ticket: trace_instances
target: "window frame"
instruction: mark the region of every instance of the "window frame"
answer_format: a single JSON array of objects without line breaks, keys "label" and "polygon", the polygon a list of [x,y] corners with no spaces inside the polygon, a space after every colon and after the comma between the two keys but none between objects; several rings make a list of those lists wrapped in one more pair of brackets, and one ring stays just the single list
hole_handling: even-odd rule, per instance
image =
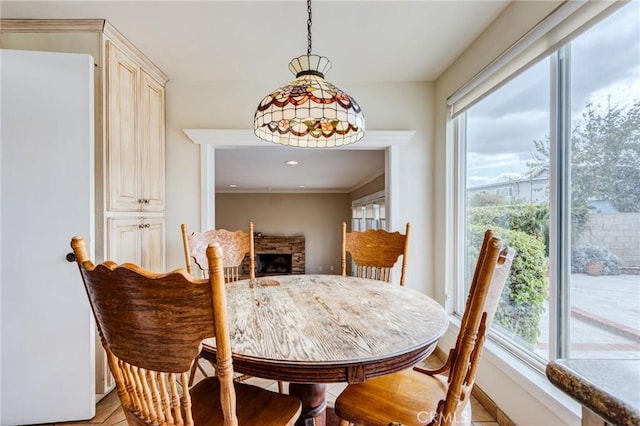
[{"label": "window frame", "polygon": [[[543,376],[547,361],[569,355],[570,307],[568,301],[571,284],[570,275],[571,270],[570,263],[571,247],[570,238],[561,238],[571,233],[570,163],[571,159],[571,108],[570,95],[571,61],[571,41],[625,5],[627,1],[618,1],[596,10],[577,10],[574,4],[568,9],[559,8],[520,40],[494,61],[447,99],[448,109],[446,128],[447,141],[453,142],[452,186],[453,194],[447,195],[455,213],[450,221],[453,230],[451,258],[453,286],[447,293],[453,294],[452,309],[454,317],[460,318],[464,309],[466,298],[464,282],[464,263],[466,248],[466,129],[466,111],[509,81],[544,58],[550,58],[550,143],[549,208],[550,213],[549,236],[549,344],[547,359],[541,359],[533,353],[517,345],[508,338],[489,329],[488,339]],[[537,42],[530,37],[544,38],[550,33],[552,39],[559,39],[554,33],[563,34],[562,43],[556,43],[542,55],[534,49],[528,62],[523,62],[522,57],[527,55],[527,49]],[[504,56],[518,58],[518,67]],[[456,109],[454,104],[462,99],[462,107]],[[546,29],[547,33],[540,33],[540,26]],[[478,87],[484,88],[485,92],[477,92]],[[569,27],[563,31],[562,25]],[[483,80],[492,81],[488,85]],[[471,100],[464,96],[474,96]],[[509,69],[506,75],[503,68]],[[583,21],[578,25],[575,20]]]}]

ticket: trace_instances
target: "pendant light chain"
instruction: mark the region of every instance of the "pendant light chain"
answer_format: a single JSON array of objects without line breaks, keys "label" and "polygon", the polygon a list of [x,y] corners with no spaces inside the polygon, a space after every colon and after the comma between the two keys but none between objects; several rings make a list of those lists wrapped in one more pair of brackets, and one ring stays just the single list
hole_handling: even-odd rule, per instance
[{"label": "pendant light chain", "polygon": [[307,22],[308,36],[308,44],[307,55],[311,55],[312,47],[312,36],[311,32],[312,20],[312,15],[311,0],[307,0],[307,6],[308,18]]},{"label": "pendant light chain", "polygon": [[312,9],[311,0],[307,0],[307,36],[308,42],[306,55],[293,58],[289,64],[289,69],[296,79],[272,91],[264,97],[258,106],[254,115],[254,134],[260,139],[282,145],[309,148],[327,148],[338,147],[355,143],[364,136],[365,126],[364,114],[355,99],[329,82],[325,80],[325,73],[332,67],[328,57],[312,54]]}]

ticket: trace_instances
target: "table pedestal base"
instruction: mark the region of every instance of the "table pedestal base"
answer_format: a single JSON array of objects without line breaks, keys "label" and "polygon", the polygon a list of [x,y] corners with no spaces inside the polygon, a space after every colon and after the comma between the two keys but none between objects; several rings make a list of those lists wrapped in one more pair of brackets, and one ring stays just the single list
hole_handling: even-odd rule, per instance
[{"label": "table pedestal base", "polygon": [[326,425],[326,384],[307,384],[289,383],[289,394],[300,398],[302,402],[302,411],[298,421],[294,424],[297,426],[322,426]]}]

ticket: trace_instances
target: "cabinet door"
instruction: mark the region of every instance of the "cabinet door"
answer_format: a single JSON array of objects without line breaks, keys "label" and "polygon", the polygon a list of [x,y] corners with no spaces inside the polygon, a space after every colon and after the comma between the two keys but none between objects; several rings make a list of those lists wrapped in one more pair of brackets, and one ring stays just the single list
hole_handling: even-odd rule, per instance
[{"label": "cabinet door", "polygon": [[[106,396],[115,386],[115,380],[109,369],[106,351],[104,349],[98,337],[96,340],[96,362],[95,366],[96,376],[96,402]],[[98,336],[98,332],[96,330],[96,336]]]},{"label": "cabinet door", "polygon": [[107,252],[106,259],[113,261],[119,264],[129,262],[142,266],[141,263],[141,242],[140,235],[143,224],[140,218],[111,218],[107,220],[108,224],[108,229]]},{"label": "cabinet door", "polygon": [[140,67],[112,43],[107,41],[107,102],[107,139],[106,143],[108,210],[113,211],[138,211],[141,205],[139,193],[140,181],[140,158],[138,152],[138,142],[137,107],[140,76]]},{"label": "cabinet door", "polygon": [[165,271],[165,220],[158,218],[146,218],[143,222],[143,226],[141,234],[141,266],[152,271],[157,272]]},{"label": "cabinet door", "polygon": [[108,223],[108,230],[109,234],[107,259],[118,263],[131,262],[153,272],[163,272],[165,268],[165,218],[109,218]]},{"label": "cabinet door", "polygon": [[141,168],[140,173],[140,197],[143,201],[143,211],[163,212],[165,207],[165,90],[163,86],[143,71],[141,71],[140,118],[140,130],[139,151]]}]

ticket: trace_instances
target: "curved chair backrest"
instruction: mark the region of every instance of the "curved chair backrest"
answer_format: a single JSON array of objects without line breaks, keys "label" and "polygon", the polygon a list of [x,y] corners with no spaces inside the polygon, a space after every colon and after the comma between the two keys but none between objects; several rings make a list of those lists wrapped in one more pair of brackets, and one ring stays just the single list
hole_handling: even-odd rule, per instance
[{"label": "curved chair backrest", "polygon": [[504,285],[510,272],[512,263],[516,253],[513,248],[501,249],[501,240],[493,234],[492,230],[486,230],[482,245],[467,298],[465,310],[462,318],[456,344],[448,358],[452,361],[450,374],[448,380],[449,384],[446,399],[438,405],[438,422],[433,423],[447,425],[452,419],[460,418],[461,413],[470,395],[475,379],[477,367],[481,356],[486,333],[494,317]]},{"label": "curved chair backrest", "polygon": [[225,416],[224,425],[236,425],[235,395],[222,265],[222,254],[220,246],[212,246],[206,249],[209,268],[209,280],[195,279],[180,269],[166,274],[156,274],[130,263],[119,265],[109,261],[95,266],[88,257],[85,240],[75,236],[71,243],[96,321],[100,337],[107,354],[110,369],[115,378],[117,391],[129,424],[144,424],[193,425],[191,393],[182,390],[188,389],[188,373],[201,348],[201,340],[215,336],[218,356],[216,370],[220,385],[220,403]]},{"label": "curved chair backrest", "polygon": [[402,265],[400,281],[400,285],[404,285],[409,238],[410,224],[406,224],[405,235],[398,232],[390,232],[383,230],[369,230],[362,232],[355,231],[351,232],[346,231],[346,223],[342,222],[341,275],[346,276],[347,252],[351,255],[351,259],[355,265],[355,275],[359,277],[375,279],[390,282],[391,278],[391,270],[402,255]]},{"label": "curved chair backrest", "polygon": [[224,229],[210,230],[203,232],[194,232],[188,235],[186,225],[182,223],[181,228],[185,258],[187,271],[193,275],[192,259],[205,276],[208,270],[206,250],[209,244],[216,242],[222,247],[223,253],[223,262],[224,274],[226,282],[232,282],[240,279],[243,260],[248,253],[249,257],[249,278],[255,278],[255,263],[253,222],[250,222],[248,232],[240,231],[229,231]]}]

